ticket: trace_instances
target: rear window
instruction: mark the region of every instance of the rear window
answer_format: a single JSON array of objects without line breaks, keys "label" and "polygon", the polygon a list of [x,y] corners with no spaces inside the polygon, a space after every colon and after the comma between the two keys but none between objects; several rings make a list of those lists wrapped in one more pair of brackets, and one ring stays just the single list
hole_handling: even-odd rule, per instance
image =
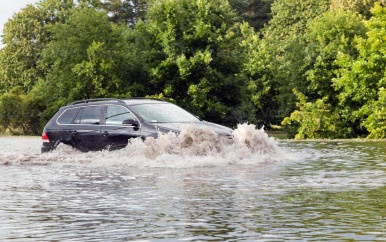
[{"label": "rear window", "polygon": [[81,108],[71,108],[73,109],[68,109],[64,111],[62,115],[58,118],[57,122],[60,124],[71,124],[74,119],[78,113],[80,109]]}]

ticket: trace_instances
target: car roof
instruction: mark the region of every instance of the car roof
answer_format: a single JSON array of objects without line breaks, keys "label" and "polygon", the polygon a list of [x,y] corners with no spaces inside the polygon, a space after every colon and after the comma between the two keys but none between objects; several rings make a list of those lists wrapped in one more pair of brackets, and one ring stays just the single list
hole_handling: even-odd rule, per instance
[{"label": "car roof", "polygon": [[70,106],[85,106],[99,104],[117,104],[117,103],[129,105],[143,104],[156,103],[167,103],[169,102],[163,100],[157,99],[147,98],[141,97],[135,98],[120,99],[118,98],[107,98],[91,99],[79,100],[68,104],[67,107]]},{"label": "car roof", "polygon": [[167,103],[166,101],[158,99],[154,99],[138,98],[131,98],[129,99],[123,99],[124,102],[128,105],[144,104],[159,103]]}]

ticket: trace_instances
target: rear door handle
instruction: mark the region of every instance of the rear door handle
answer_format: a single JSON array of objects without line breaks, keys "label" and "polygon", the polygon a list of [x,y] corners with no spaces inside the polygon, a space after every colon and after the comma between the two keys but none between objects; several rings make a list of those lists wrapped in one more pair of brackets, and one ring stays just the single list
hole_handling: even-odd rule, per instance
[{"label": "rear door handle", "polygon": [[79,132],[75,131],[72,131],[71,134],[73,136],[74,136]]},{"label": "rear door handle", "polygon": [[103,136],[108,136],[110,134],[106,131],[104,131],[103,134]]}]

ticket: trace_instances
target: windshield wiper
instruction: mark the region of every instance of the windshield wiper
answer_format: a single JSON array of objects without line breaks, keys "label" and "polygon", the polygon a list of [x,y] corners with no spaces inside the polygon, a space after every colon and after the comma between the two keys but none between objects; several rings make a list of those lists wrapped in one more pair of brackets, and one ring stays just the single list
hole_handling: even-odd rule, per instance
[{"label": "windshield wiper", "polygon": [[132,112],[122,112],[124,113],[120,113],[107,117],[106,116],[106,120],[113,117],[125,114],[130,113]]}]

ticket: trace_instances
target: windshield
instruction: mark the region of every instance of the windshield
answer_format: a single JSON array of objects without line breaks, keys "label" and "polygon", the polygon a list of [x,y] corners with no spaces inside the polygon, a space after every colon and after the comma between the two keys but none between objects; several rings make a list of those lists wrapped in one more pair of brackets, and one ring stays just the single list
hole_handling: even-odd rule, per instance
[{"label": "windshield", "polygon": [[150,103],[148,104],[139,104],[130,106],[146,121],[153,123],[175,123],[196,122],[200,120],[194,116],[183,109],[173,104],[167,103]]}]

